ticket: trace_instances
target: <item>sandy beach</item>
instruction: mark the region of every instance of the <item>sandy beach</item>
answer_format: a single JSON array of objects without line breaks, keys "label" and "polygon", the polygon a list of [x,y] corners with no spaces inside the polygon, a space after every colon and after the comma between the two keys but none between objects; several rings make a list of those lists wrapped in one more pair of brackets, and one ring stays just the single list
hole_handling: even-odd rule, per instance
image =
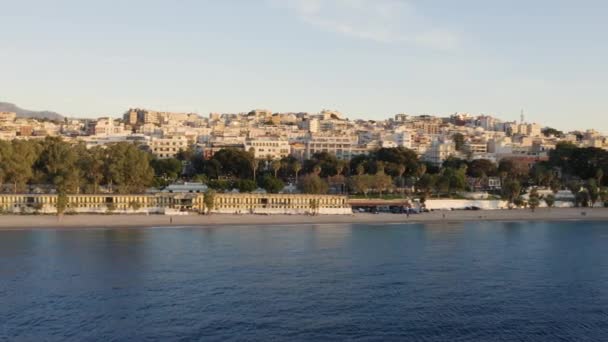
[{"label": "sandy beach", "polygon": [[75,229],[92,228],[122,228],[145,227],[182,227],[186,226],[197,227],[221,226],[268,225],[336,224],[365,223],[369,224],[420,223],[450,222],[485,221],[553,221],[576,220],[596,220],[608,222],[608,208],[557,208],[547,209],[538,209],[534,212],[526,210],[450,211],[438,211],[408,216],[401,214],[373,214],[361,213],[350,215],[327,215],[315,216],[293,215],[275,215],[271,216],[257,215],[231,215],[215,214],[207,216],[192,215],[188,216],[138,215],[70,215],[59,218],[55,216],[27,215],[0,215],[0,229],[5,230],[20,229],[71,228]]}]

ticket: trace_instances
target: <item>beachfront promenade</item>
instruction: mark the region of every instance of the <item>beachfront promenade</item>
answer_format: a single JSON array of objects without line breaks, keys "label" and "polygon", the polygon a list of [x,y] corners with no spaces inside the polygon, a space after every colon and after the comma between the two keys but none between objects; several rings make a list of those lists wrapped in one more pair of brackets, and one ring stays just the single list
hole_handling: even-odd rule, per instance
[{"label": "beachfront promenade", "polygon": [[436,224],[440,227],[457,225],[462,222],[475,221],[491,223],[495,221],[604,221],[608,222],[608,208],[541,208],[533,212],[528,209],[516,209],[488,210],[474,211],[470,210],[438,211],[407,216],[403,214],[376,214],[362,213],[346,215],[247,215],[225,214],[179,216],[152,215],[92,215],[88,214],[59,216],[49,215],[0,215],[0,229],[24,229],[67,228],[81,229],[110,228],[155,227],[181,227],[185,226],[200,227],[241,226],[303,225],[352,224],[376,224],[380,227],[387,224],[414,223]]}]

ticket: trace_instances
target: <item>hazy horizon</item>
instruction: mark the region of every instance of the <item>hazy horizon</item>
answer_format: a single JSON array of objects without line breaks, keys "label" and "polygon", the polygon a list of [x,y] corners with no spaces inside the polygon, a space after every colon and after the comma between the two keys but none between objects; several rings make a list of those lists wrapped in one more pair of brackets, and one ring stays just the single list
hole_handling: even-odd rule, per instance
[{"label": "hazy horizon", "polygon": [[31,110],[50,110],[71,117],[119,116],[131,106],[158,110],[194,112],[204,115],[210,112],[231,113],[263,108],[278,112],[317,112],[324,108],[339,110],[351,119],[386,119],[397,113],[447,115],[457,112],[492,115],[506,121],[518,120],[521,108],[525,110],[526,120],[564,130],[591,129],[608,132],[608,121],[598,122],[606,113],[606,86],[608,47],[601,43],[607,28],[608,3],[590,0],[582,6],[565,1],[490,3],[478,0],[434,3],[401,0],[329,0],[183,1],[175,4],[159,1],[128,1],[81,2],[70,0],[5,2],[0,17],[8,29],[0,32],[3,47],[0,51],[0,100]]}]

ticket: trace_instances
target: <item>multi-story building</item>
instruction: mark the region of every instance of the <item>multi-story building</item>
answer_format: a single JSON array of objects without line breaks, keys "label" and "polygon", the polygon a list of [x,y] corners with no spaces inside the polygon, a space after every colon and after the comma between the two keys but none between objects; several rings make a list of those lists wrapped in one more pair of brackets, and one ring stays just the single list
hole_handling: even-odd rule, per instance
[{"label": "multi-story building", "polygon": [[249,139],[245,142],[244,147],[246,151],[252,151],[255,159],[280,159],[286,157],[290,154],[290,147],[289,143],[286,139],[270,138],[258,138],[254,139]]},{"label": "multi-story building", "polygon": [[470,141],[472,142],[467,142],[464,147],[466,152],[467,152],[474,155],[477,154],[484,154],[488,152],[488,147],[487,143],[483,142],[474,142]]},{"label": "multi-story building", "polygon": [[427,161],[435,165],[441,165],[446,159],[455,154],[455,144],[451,141],[441,141],[437,140],[433,141],[430,147],[423,156],[423,160]]},{"label": "multi-story building", "polygon": [[88,131],[90,135],[103,136],[112,136],[123,135],[127,134],[124,125],[116,120],[109,118],[101,118],[96,121],[89,123]]},{"label": "multi-story building", "polygon": [[169,158],[174,158],[181,151],[187,150],[189,146],[187,138],[183,136],[165,136],[167,137],[156,138],[152,138],[149,143],[149,150],[157,157],[162,159]]},{"label": "multi-story building", "polygon": [[307,159],[311,158],[316,152],[325,152],[336,155],[338,159],[348,160],[353,156],[358,143],[355,138],[348,136],[337,137],[315,136],[311,136],[305,143],[305,152],[304,157]]}]

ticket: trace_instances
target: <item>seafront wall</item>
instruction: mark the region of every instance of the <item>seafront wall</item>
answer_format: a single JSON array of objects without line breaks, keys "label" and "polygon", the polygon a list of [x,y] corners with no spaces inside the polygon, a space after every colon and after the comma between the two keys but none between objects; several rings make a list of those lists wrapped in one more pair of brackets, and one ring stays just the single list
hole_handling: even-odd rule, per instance
[{"label": "seafront wall", "polygon": [[470,200],[462,199],[427,199],[425,202],[426,209],[437,210],[464,209],[468,207],[477,207],[481,209],[487,210],[508,209],[508,202],[501,200]]},{"label": "seafront wall", "polygon": [[[428,199],[425,203],[426,209],[436,210],[440,210],[463,209],[473,207],[477,207],[484,210],[491,210],[508,209],[509,207],[508,202],[503,200],[483,200],[451,199]],[[570,208],[574,207],[574,203],[570,201],[556,201],[553,207],[560,208]],[[546,203],[541,199],[539,206],[542,208],[547,207]],[[595,206],[601,207],[600,202]]]}]

